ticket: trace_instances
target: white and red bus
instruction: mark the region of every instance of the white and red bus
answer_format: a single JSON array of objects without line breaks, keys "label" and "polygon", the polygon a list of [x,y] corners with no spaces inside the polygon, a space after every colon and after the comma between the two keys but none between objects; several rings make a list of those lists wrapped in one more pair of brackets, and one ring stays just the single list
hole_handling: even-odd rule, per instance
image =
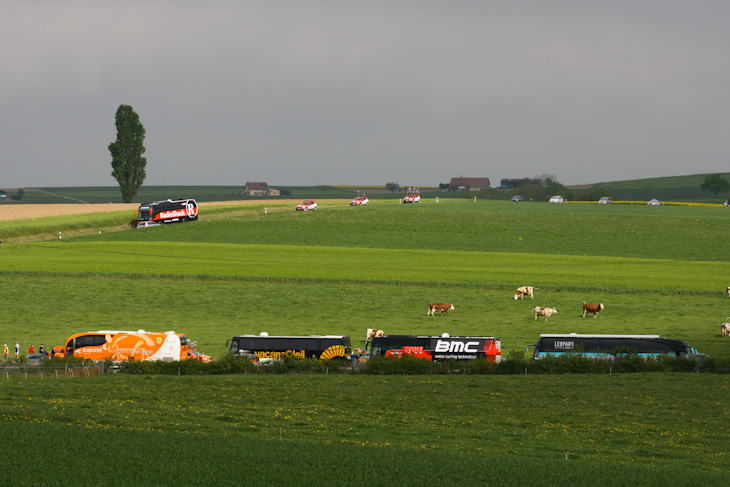
[{"label": "white and red bus", "polygon": [[491,362],[500,362],[502,358],[501,349],[501,341],[493,337],[452,337],[445,333],[441,336],[388,335],[373,338],[371,346],[371,357],[380,356],[399,358],[405,355],[434,361],[486,359]]},{"label": "white and red bus", "polygon": [[193,199],[183,199],[175,200],[170,199],[141,204],[136,212],[137,222],[137,228],[143,228],[151,226],[157,226],[166,223],[193,221],[198,220],[198,207],[197,202]]}]

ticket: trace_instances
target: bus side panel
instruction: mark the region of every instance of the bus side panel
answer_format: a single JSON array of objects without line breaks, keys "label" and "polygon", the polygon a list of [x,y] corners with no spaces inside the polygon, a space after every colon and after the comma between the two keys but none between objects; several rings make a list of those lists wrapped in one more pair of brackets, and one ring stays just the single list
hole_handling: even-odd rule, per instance
[{"label": "bus side panel", "polygon": [[177,361],[181,360],[182,349],[179,336],[175,335],[166,335],[163,342],[156,351],[145,360],[155,361],[158,360],[169,361]]}]

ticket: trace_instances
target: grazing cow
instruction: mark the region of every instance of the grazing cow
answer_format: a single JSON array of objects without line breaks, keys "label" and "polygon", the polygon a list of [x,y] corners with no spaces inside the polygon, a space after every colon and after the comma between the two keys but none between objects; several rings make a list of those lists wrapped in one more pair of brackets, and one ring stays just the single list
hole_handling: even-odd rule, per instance
[{"label": "grazing cow", "polygon": [[730,287],[729,285],[726,289],[726,295],[729,299],[730,297]]},{"label": "grazing cow", "polygon": [[725,337],[730,336],[730,323],[723,323],[721,326],[722,337]]},{"label": "grazing cow", "polygon": [[533,314],[535,314],[535,320],[537,320],[539,315],[540,316],[545,316],[545,321],[547,321],[549,317],[553,314],[557,314],[557,312],[556,308],[552,308],[540,307],[536,306],[532,311]]},{"label": "grazing cow", "polygon": [[371,344],[373,338],[376,337],[380,337],[384,336],[384,332],[383,330],[375,329],[367,329],[366,336],[365,346],[365,350],[367,350],[369,344]]},{"label": "grazing cow", "polygon": [[534,289],[536,289],[532,286],[524,286],[518,288],[515,295],[514,296],[514,300],[520,299],[524,299],[524,295],[527,295],[534,299]]},{"label": "grazing cow", "polygon": [[455,309],[453,304],[441,303],[430,303],[429,306],[427,315],[435,316],[435,311],[440,311],[442,316],[445,312],[447,315],[449,310],[453,310]]},{"label": "grazing cow", "polygon": [[604,309],[604,307],[603,303],[597,304],[587,304],[584,300],[583,303],[583,317],[584,319],[587,313],[592,313],[594,314],[594,318],[596,318],[598,313],[602,310]]}]

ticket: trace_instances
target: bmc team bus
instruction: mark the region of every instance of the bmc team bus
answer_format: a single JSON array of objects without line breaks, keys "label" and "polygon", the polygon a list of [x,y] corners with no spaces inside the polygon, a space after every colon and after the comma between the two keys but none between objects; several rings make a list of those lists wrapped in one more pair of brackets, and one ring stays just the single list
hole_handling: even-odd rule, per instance
[{"label": "bmc team bus", "polygon": [[400,357],[408,355],[433,361],[450,360],[470,360],[480,358],[485,358],[491,362],[500,362],[502,358],[501,351],[501,341],[493,337],[452,337],[445,333],[441,336],[390,335],[373,338],[371,346],[371,356]]},{"label": "bmc team bus", "polygon": [[168,361],[175,361],[193,359],[210,362],[212,357],[193,351],[186,336],[172,331],[162,333],[141,331],[122,331],[100,330],[102,331],[79,333],[71,336],[67,341],[62,355],[97,361],[109,359],[113,361],[153,361],[157,360]]},{"label": "bmc team bus", "polygon": [[541,334],[537,343],[527,347],[535,347],[532,359],[539,359],[548,355],[557,356],[573,353],[589,357],[602,358],[607,358],[623,354],[637,354],[643,357],[670,356],[679,357],[704,357],[700,354],[685,341],[670,339],[656,335],[615,335],[581,334],[570,333],[572,334]]},{"label": "bmc team bus", "polygon": [[260,362],[267,362],[275,359],[292,358],[311,358],[324,360],[341,359],[351,360],[351,342],[349,336],[329,335],[319,336],[315,335],[309,336],[269,336],[265,332],[258,335],[253,334],[236,336],[226,342],[226,346],[230,351],[239,356],[251,357]]},{"label": "bmc team bus", "polygon": [[141,204],[136,212],[137,220],[137,228],[143,228],[151,226],[157,226],[166,223],[193,221],[198,220],[198,209],[197,202],[193,199],[187,199],[173,200],[170,199]]}]

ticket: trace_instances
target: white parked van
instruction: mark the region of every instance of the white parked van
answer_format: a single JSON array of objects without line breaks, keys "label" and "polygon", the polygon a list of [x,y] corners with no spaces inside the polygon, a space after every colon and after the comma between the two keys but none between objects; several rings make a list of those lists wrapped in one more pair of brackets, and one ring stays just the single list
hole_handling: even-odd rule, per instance
[{"label": "white parked van", "polygon": [[564,203],[564,199],[562,196],[556,195],[554,196],[552,196],[549,201],[551,203]]}]

